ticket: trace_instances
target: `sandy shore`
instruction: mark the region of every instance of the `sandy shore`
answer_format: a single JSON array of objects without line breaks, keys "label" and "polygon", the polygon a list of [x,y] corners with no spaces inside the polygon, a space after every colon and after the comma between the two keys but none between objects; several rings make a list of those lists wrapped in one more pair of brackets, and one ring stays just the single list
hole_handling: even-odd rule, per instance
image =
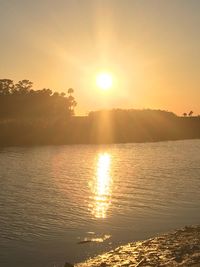
[{"label": "sandy shore", "polygon": [[200,226],[190,226],[192,227],[187,227],[153,238],[140,242],[130,243],[124,246],[119,247],[106,253],[90,259],[83,263],[76,264],[75,267],[103,267],[110,266],[115,267],[122,266],[126,267],[127,266],[137,267],[164,266],[174,267],[175,266],[191,266],[200,267]]}]

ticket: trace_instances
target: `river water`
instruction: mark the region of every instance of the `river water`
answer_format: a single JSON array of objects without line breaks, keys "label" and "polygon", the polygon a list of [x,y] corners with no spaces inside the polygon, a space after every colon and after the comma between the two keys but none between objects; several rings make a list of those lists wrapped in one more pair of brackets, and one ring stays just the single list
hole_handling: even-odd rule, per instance
[{"label": "river water", "polygon": [[152,143],[104,145],[103,146],[89,145],[54,146],[38,147],[22,147],[0,148],[0,266],[7,267],[15,266],[26,267],[44,267],[63,266],[64,262],[79,262],[89,257],[134,240],[144,239],[169,230],[191,224],[198,224],[200,220],[200,140],[189,140],[185,141],[176,141]]}]

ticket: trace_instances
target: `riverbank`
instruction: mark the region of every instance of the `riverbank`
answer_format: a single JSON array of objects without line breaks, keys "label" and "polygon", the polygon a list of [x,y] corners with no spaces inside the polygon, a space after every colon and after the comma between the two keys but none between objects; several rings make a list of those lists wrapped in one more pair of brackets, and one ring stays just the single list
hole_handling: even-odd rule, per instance
[{"label": "riverbank", "polygon": [[192,227],[187,227],[156,237],[143,241],[136,242],[121,246],[113,250],[106,253],[90,259],[83,263],[76,264],[75,267],[103,267],[110,266],[114,267],[123,266],[138,267],[163,266],[167,266],[171,267],[180,266],[188,267],[191,266],[200,267],[200,226],[190,226]]},{"label": "riverbank", "polygon": [[200,139],[200,117],[179,117],[172,113],[164,111],[154,110],[114,110],[110,111],[92,112],[87,116],[83,117],[73,116],[65,119],[61,117],[45,118],[41,117],[37,118],[19,118],[3,120],[2,118],[0,121],[0,147],[13,146],[28,146],[51,145],[84,144],[101,144],[151,142],[175,140],[194,139]]}]

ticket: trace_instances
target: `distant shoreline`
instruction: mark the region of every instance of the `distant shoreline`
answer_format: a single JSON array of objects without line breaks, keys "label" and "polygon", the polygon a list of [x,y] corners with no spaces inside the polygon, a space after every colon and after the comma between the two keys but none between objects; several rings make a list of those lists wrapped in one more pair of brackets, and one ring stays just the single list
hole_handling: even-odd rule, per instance
[{"label": "distant shoreline", "polygon": [[0,120],[0,147],[15,146],[32,146],[55,145],[82,144],[103,144],[138,143],[169,141],[195,139],[200,139],[200,117],[179,117],[172,113],[164,111],[154,110],[113,110],[109,111],[104,111],[94,112],[87,116],[83,117],[73,116],[67,119],[59,118],[33,118],[5,120]]},{"label": "distant shoreline", "polygon": [[120,266],[133,266],[137,267],[154,266],[166,266],[170,267],[181,266],[187,267],[189,266],[193,266],[197,267],[200,266],[200,225],[196,226],[185,227],[144,241],[140,241],[121,246],[115,249],[81,263],[74,265],[77,267],[93,267]]},{"label": "distant shoreline", "polygon": [[200,138],[186,138],[184,139],[174,139],[164,140],[150,141],[146,141],[128,142],[108,143],[72,143],[54,144],[50,144],[52,143],[46,144],[18,144],[4,145],[0,144],[0,148],[9,148],[14,147],[25,148],[40,147],[57,146],[66,146],[87,145],[95,145],[99,146],[110,145],[115,145],[137,144],[148,144],[153,143],[168,142],[185,141],[196,140],[200,140]]}]

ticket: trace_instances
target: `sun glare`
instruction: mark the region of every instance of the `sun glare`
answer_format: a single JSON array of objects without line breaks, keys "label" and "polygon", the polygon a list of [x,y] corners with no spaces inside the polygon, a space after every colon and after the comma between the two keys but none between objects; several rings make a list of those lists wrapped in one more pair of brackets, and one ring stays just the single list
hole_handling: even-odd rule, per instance
[{"label": "sun glare", "polygon": [[107,90],[111,88],[113,84],[113,79],[111,74],[107,73],[101,73],[97,75],[96,79],[96,83],[99,88],[103,90]]},{"label": "sun glare", "polygon": [[96,218],[106,218],[107,214],[107,211],[109,207],[111,202],[112,186],[112,179],[110,174],[111,170],[111,155],[108,153],[101,153],[98,158],[97,165],[97,172],[94,178],[94,183],[91,183],[91,189],[94,195],[93,197],[94,203],[93,203],[89,206],[92,207],[92,213],[95,217]]}]

